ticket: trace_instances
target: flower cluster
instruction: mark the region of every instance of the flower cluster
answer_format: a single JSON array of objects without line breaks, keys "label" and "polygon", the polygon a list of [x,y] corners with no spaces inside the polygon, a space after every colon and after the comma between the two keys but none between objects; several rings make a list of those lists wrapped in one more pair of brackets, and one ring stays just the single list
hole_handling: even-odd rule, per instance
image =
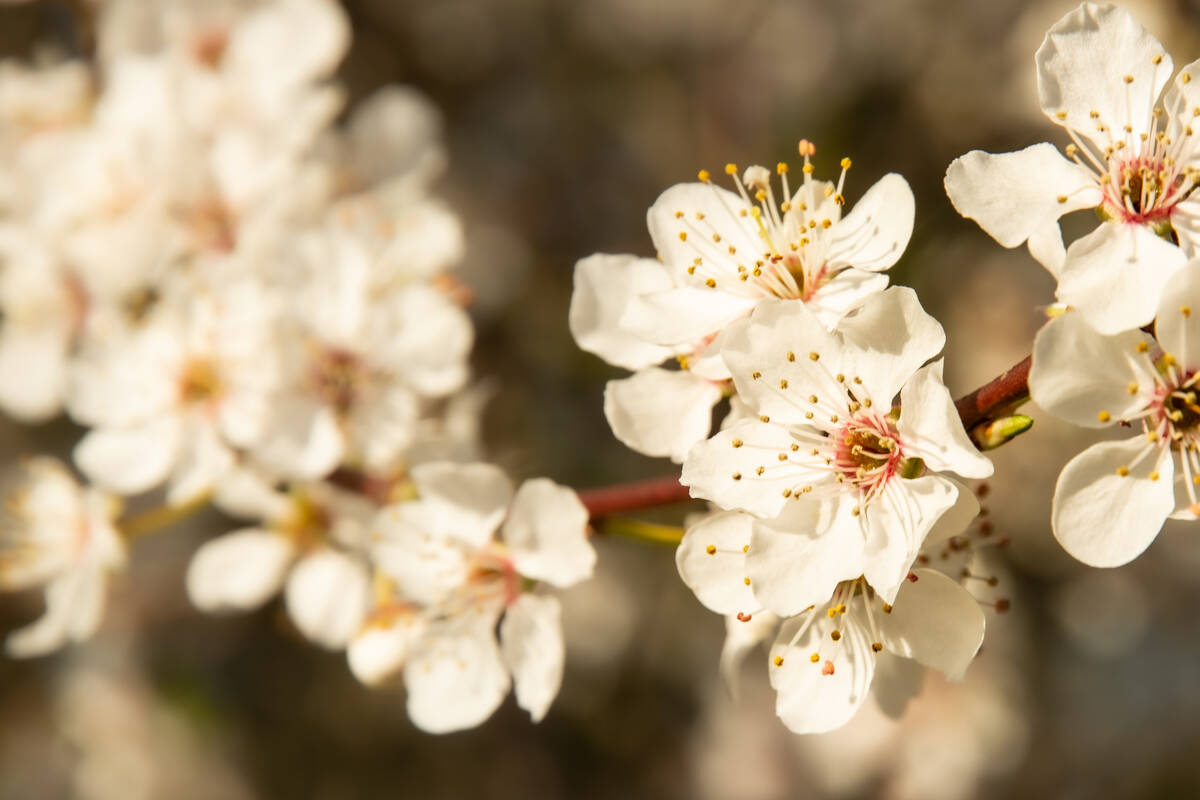
[{"label": "flower cluster", "polygon": [[[787,164],[778,165],[784,195],[776,198],[765,167],[727,168],[738,194],[708,185],[709,178],[668,189],[648,212],[659,260],[594,255],[578,264],[571,326],[581,346],[639,374],[608,385],[605,408],[615,434],[633,449],[682,461],[682,483],[720,509],[689,528],[678,551],[679,572],[705,606],[732,618],[727,652],[738,652],[778,627],[769,662],[780,717],[794,732],[821,732],[844,725],[866,698],[878,655],[886,650],[961,676],[983,639],[983,616],[972,596],[945,575],[912,568],[922,548],[961,533],[979,509],[973,495],[947,473],[981,479],[993,469],[968,438],[942,379],[943,331],[906,287],[887,288],[883,274],[902,254],[913,225],[912,193],[900,175],[885,175],[846,217],[841,216],[848,158],[836,183],[813,181],[815,147],[801,141],[804,181],[794,193],[789,190]],[[732,394],[731,409],[719,432],[706,439],[713,406]],[[677,372],[648,366],[672,354],[680,360]]]},{"label": "flower cluster", "polygon": [[[946,188],[955,206],[1007,247],[1028,241],[1031,252],[1058,278],[1057,299],[1065,306],[1037,335],[1029,381],[1032,398],[1049,412],[1077,425],[1098,428],[1121,426],[1138,432],[1132,439],[1095,444],[1066,464],[1057,483],[1052,512],[1053,533],[1069,553],[1093,566],[1116,566],[1132,560],[1149,545],[1167,518],[1196,519],[1200,508],[1200,412],[1195,389],[1200,362],[1192,311],[1200,301],[1200,244],[1195,191],[1200,160],[1195,122],[1200,115],[1200,95],[1193,81],[1198,64],[1187,65],[1172,77],[1172,61],[1158,40],[1122,9],[1085,3],[1053,24],[1036,56],[1040,104],[1051,121],[1065,128],[1071,140],[1064,154],[1045,142],[1019,152],[996,155],[975,151],[956,160],[947,171]],[[1064,213],[1093,208],[1101,225],[1064,249],[1058,220]]]},{"label": "flower cluster", "polygon": [[[341,125],[342,91],[329,79],[349,44],[346,15],[333,0],[265,0],[249,3],[157,4],[115,0],[100,11],[97,67],[72,61],[36,68],[6,63],[0,69],[0,363],[17,380],[0,381],[0,408],[24,422],[44,421],[64,412],[86,431],[72,453],[86,486],[54,459],[34,459],[12,504],[0,569],[4,589],[45,588],[45,617],[7,641],[13,655],[38,655],[93,634],[101,620],[107,575],[124,564],[127,541],[153,522],[211,503],[249,524],[201,545],[187,570],[187,591],[197,608],[214,613],[254,609],[280,593],[297,632],[319,646],[349,652],[354,672],[373,684],[403,669],[413,720],[430,731],[477,725],[496,708],[514,677],[518,701],[540,719],[557,692],[564,657],[555,599],[532,592],[542,582],[564,587],[589,576],[595,556],[585,538],[588,515],[572,492],[543,479],[526,482],[516,494],[499,468],[466,463],[478,458],[479,392],[468,385],[473,326],[463,306],[466,294],[447,271],[463,250],[459,220],[428,192],[444,163],[437,112],[412,90],[388,86],[361,102]],[[123,498],[162,491],[164,508],[122,516]]]}]

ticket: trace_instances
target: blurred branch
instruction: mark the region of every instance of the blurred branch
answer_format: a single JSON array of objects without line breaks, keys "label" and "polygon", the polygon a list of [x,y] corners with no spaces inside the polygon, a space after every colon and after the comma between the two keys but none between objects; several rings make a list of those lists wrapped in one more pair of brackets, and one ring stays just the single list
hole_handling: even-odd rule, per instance
[{"label": "blurred branch", "polygon": [[197,513],[207,507],[211,499],[211,492],[206,492],[180,505],[166,505],[152,508],[133,515],[117,523],[117,528],[128,542],[170,526]]},{"label": "blurred branch", "polygon": [[688,488],[680,484],[677,476],[664,477],[594,489],[579,491],[579,497],[593,520],[607,517],[613,514],[691,501]]}]

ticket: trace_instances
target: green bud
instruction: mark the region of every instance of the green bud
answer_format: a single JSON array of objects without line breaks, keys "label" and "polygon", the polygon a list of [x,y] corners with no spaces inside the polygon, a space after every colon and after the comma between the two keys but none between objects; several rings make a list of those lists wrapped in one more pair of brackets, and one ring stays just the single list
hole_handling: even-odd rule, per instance
[{"label": "green bud", "polygon": [[983,451],[997,448],[1030,429],[1033,423],[1033,419],[1025,415],[1012,415],[983,423],[974,427],[970,433],[971,440]]}]

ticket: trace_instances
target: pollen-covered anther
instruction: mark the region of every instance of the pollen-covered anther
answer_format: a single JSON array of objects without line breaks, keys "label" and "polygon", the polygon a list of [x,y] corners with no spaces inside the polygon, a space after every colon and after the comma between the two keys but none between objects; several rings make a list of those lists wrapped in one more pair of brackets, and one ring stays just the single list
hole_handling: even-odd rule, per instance
[{"label": "pollen-covered anther", "polygon": [[717,551],[716,545],[710,544],[704,549],[708,555],[715,555]]},{"label": "pollen-covered anther", "polygon": [[873,651],[873,652],[877,653],[881,652],[883,648],[883,644],[880,642],[873,642],[871,646]]},{"label": "pollen-covered anther", "polygon": [[1121,466],[1116,469],[1116,474],[1121,477],[1125,477],[1129,475],[1130,471],[1127,466]]},{"label": "pollen-covered anther", "polygon": [[744,444],[743,440],[739,438],[736,438],[732,440],[731,444],[733,448],[741,448]]},{"label": "pollen-covered anther", "polygon": [[831,660],[826,660],[823,666],[822,671],[822,676],[831,676],[835,673],[835,669],[834,664]]},{"label": "pollen-covered anther", "polygon": [[814,652],[809,658],[810,662],[815,664],[820,661],[820,657],[818,653]]},{"label": "pollen-covered anther", "polygon": [[833,641],[840,641],[842,635],[840,631],[835,629],[831,632],[830,636]]},{"label": "pollen-covered anther", "polygon": [[811,361],[818,361],[820,357],[819,352],[813,351],[808,354]]},{"label": "pollen-covered anther", "polygon": [[1097,415],[1097,419],[1101,422],[1104,423],[1110,422],[1112,418],[1110,412],[1101,410]]},{"label": "pollen-covered anther", "polygon": [[776,655],[773,662],[776,667],[781,667],[784,662],[784,657]]}]

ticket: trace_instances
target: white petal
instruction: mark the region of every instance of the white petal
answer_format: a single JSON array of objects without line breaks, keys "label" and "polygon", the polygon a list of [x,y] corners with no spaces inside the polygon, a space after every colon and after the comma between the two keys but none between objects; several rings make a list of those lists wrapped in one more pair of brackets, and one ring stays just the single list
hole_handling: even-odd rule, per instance
[{"label": "white petal", "polygon": [[21,376],[17,379],[0,381],[0,405],[7,412],[23,422],[39,422],[50,418],[61,410],[66,386],[68,337],[62,332],[50,327],[25,330],[9,324],[0,336],[0,375]]},{"label": "white petal", "polygon": [[743,253],[754,253],[762,250],[762,242],[752,215],[738,216],[739,210],[748,210],[748,205],[736,194],[711,184],[689,183],[672,186],[662,193],[647,213],[648,228],[655,247],[663,261],[681,283],[687,279],[686,268],[694,263],[695,257],[701,257],[709,266],[728,273],[733,280],[737,268],[731,256],[727,262],[721,259],[714,262],[714,250],[708,243],[714,231],[722,237],[724,243]]},{"label": "white petal", "polygon": [[862,512],[868,531],[864,575],[885,602],[893,601],[928,535],[938,520],[956,505],[960,485],[940,475],[929,474],[916,479],[893,479],[877,499],[868,505]]},{"label": "white petal", "polygon": [[1031,233],[1028,240],[1028,248],[1031,255],[1056,279],[1060,276],[1066,256],[1066,250],[1063,240],[1061,226],[1055,221],[1040,226]]},{"label": "white petal", "polygon": [[189,564],[186,577],[187,592],[193,604],[201,610],[211,612],[254,609],[260,606],[276,594],[282,586],[295,553],[293,545],[284,536],[261,529],[248,528],[215,538],[203,544],[195,553]]},{"label": "white petal", "polygon": [[861,305],[872,296],[880,293],[888,287],[888,276],[853,268],[848,268],[838,273],[827,283],[821,286],[806,304],[826,327],[833,329],[842,318]]},{"label": "white petal", "polygon": [[711,427],[713,408],[721,398],[721,388],[715,383],[696,376],[688,371],[673,371],[657,368],[647,368],[630,377],[611,381],[606,385],[604,397],[605,415],[617,439],[630,448],[645,455],[668,458],[677,463],[681,463],[693,445],[707,436]]},{"label": "white petal", "polygon": [[891,613],[881,615],[881,633],[885,647],[895,654],[913,659],[926,666],[938,669],[952,679],[961,678],[980,647],[984,638],[985,618],[975,598],[955,581],[934,570],[917,568],[912,574],[916,580],[907,580],[896,597]]},{"label": "white petal", "polygon": [[433,605],[442,601],[452,592],[465,584],[469,569],[465,548],[457,539],[430,534],[425,523],[428,517],[421,502],[409,502],[383,509],[376,517],[374,542],[371,551],[372,562],[395,583],[399,593],[406,598],[424,605]]},{"label": "white petal", "polygon": [[803,495],[787,504],[778,518],[755,523],[745,568],[756,598],[767,610],[785,617],[797,614],[810,606],[827,601],[840,581],[853,579],[863,574],[865,537],[859,518],[850,512],[854,504],[848,497],[837,499]]},{"label": "white petal", "polygon": [[1067,158],[1049,143],[1039,143],[1016,152],[997,154],[974,150],[952,161],[945,178],[945,187],[951,201],[960,215],[974,220],[1004,247],[1015,247],[1029,239],[1068,212],[1100,205],[1101,194],[1094,177],[1085,169]]},{"label": "white petal", "polygon": [[361,562],[345,554],[326,548],[319,548],[301,559],[292,571],[286,584],[285,597],[289,614],[301,633],[314,643],[331,650],[342,649],[359,630],[370,608],[370,578]]},{"label": "white petal", "polygon": [[624,255],[595,254],[577,262],[574,274],[574,287],[569,308],[569,327],[579,347],[600,357],[611,364],[634,370],[660,363],[672,355],[671,349],[650,343],[620,327],[619,323],[629,302],[637,295],[673,287],[673,282],[666,268],[656,260]]},{"label": "white petal", "polygon": [[[793,645],[792,639],[807,619],[805,615],[785,621],[771,649],[769,672],[771,684],[778,692],[776,712],[793,733],[823,733],[840,727],[851,719],[865,700],[874,675],[875,657],[869,638],[858,625],[845,625],[835,660],[824,657],[829,648],[829,626],[819,617]],[[819,655],[815,663],[809,659],[814,653]],[[833,668],[832,674],[824,674],[829,667]]]},{"label": "white petal", "polygon": [[904,252],[912,233],[915,205],[911,187],[900,174],[889,173],[876,182],[858,202],[850,213],[836,224],[827,258],[828,265],[832,267],[852,266],[863,270],[878,271],[892,267]]},{"label": "white petal", "polygon": [[1103,224],[1090,234],[1073,242],[1068,249],[1056,295],[1059,300],[1076,308],[1088,323],[1101,333],[1110,334],[1141,327],[1153,319],[1165,284],[1186,260],[1180,248],[1160,238],[1144,226],[1110,222]]},{"label": "white petal", "polygon": [[705,607],[720,614],[753,613],[759,606],[751,587],[744,581],[747,576],[745,548],[750,546],[753,517],[735,510],[712,514],[688,528],[676,552],[676,565],[681,578]]},{"label": "white petal", "polygon": [[515,568],[522,576],[544,581],[561,589],[591,577],[597,554],[587,538],[588,512],[573,491],[543,477],[524,481],[517,491],[501,533]]},{"label": "white petal", "polygon": [[1155,320],[1155,335],[1162,348],[1186,368],[1194,368],[1200,365],[1200,317],[1193,321],[1193,313],[1200,314],[1200,268],[1200,260],[1192,260],[1175,273],[1165,286]]},{"label": "white petal", "polygon": [[482,463],[462,464],[451,462],[431,462],[414,467],[411,473],[424,509],[426,532],[439,536],[452,537],[474,547],[481,547],[491,539],[504,516],[513,495],[512,484],[505,472],[494,465]]},{"label": "white petal", "polygon": [[191,420],[188,424],[190,431],[184,434],[182,445],[168,485],[167,502],[172,505],[180,505],[188,502],[211,490],[234,466],[235,457],[231,449],[220,437],[214,426],[205,420]]},{"label": "white petal", "polygon": [[[1121,566],[1140,555],[1157,535],[1168,515],[1174,510],[1173,465],[1170,448],[1147,444],[1145,437],[1138,436],[1128,440],[1098,443],[1079,454],[1065,466],[1057,482],[1052,509],[1052,525],[1055,536],[1068,553],[1087,564],[1099,567]],[[1132,463],[1148,446],[1157,449],[1136,464]],[[1116,470],[1123,467],[1130,471],[1122,477]]]},{"label": "white petal", "polygon": [[292,507],[292,501],[285,493],[276,489],[272,481],[252,468],[236,467],[224,476],[215,489],[213,501],[215,505],[225,512],[234,516],[271,520],[277,520],[289,513]]},{"label": "white petal", "polygon": [[839,331],[847,344],[842,358],[845,374],[860,377],[877,407],[889,405],[904,384],[920,366],[940,352],[945,342],[945,334],[940,324],[922,308],[915,292],[907,287],[895,286],[868,299],[857,311],[839,324]]},{"label": "white petal", "polygon": [[345,450],[345,440],[335,414],[328,408],[303,395],[298,393],[276,406],[271,430],[255,450],[255,455],[262,463],[281,475],[308,480],[320,478],[332,471],[341,460]]},{"label": "white petal", "polygon": [[540,722],[559,691],[563,674],[565,655],[561,621],[561,607],[556,597],[523,593],[516,602],[508,607],[500,626],[500,637],[502,656],[513,677],[516,699],[519,706],[529,712],[534,723]]},{"label": "white petal", "polygon": [[823,461],[818,464],[801,463],[792,459],[794,441],[785,427],[755,420],[739,423],[694,446],[683,464],[680,482],[691,488],[691,496],[709,500],[723,508],[744,510],[757,516],[772,517],[777,515],[794,490],[830,477]]},{"label": "white petal", "polygon": [[665,346],[695,345],[704,339],[717,333],[732,322],[749,314],[756,304],[755,299],[723,291],[719,285],[715,288],[679,287],[635,296],[630,299],[619,321],[619,326],[645,341]]},{"label": "white petal", "polygon": [[404,613],[383,623],[370,623],[347,645],[347,657],[351,671],[363,683],[369,686],[380,686],[399,674],[413,649],[424,634],[427,626],[422,617],[414,613]]},{"label": "white petal", "polygon": [[75,462],[82,472],[95,484],[120,494],[135,494],[151,488],[162,482],[174,465],[178,453],[180,430],[176,419],[164,418],[139,427],[123,429],[97,428],[89,432],[76,447],[73,456]]},{"label": "white petal", "polygon": [[905,384],[901,391],[901,414],[897,427],[905,447],[905,454],[918,456],[924,460],[927,467],[936,471],[952,471],[965,478],[985,478],[993,474],[992,462],[977,450],[966,434],[951,397],[942,380],[943,361],[939,359],[917,371]]},{"label": "white petal", "polygon": [[[1036,54],[1039,96],[1043,111],[1052,121],[1075,129],[1103,146],[1108,143],[1108,136],[1093,134],[1098,122],[1134,141],[1149,130],[1152,107],[1172,73],[1172,61],[1158,40],[1143,28],[1128,11],[1110,6],[1101,6],[1088,2],[1062,17],[1048,32]],[[1098,112],[1098,121],[1091,118],[1092,112]],[[1121,132],[1125,125],[1130,125],[1128,133]],[[1065,120],[1059,119],[1060,112],[1065,112]]]},{"label": "white petal", "polygon": [[1103,427],[1131,417],[1149,404],[1154,395],[1157,383],[1146,357],[1138,352],[1138,347],[1146,345],[1148,337],[1136,329],[1110,336],[1100,335],[1079,314],[1068,312],[1052,320],[1039,331],[1034,342],[1032,364],[1028,381],[1031,395],[1036,403],[1050,413],[1077,425],[1087,427]]},{"label": "white petal", "polygon": [[431,630],[405,666],[404,679],[408,694],[407,711],[416,726],[430,733],[442,733],[474,727],[486,720],[502,702],[510,686],[509,675],[503,664],[493,631],[495,616],[488,615],[481,619],[460,620],[454,624]]},{"label": "white petal", "polygon": [[[781,424],[806,424],[805,413],[811,409],[807,398],[814,393],[828,401],[845,397],[844,389],[834,384],[829,373],[841,371],[841,344],[811,309],[797,301],[767,301],[759,305],[750,319],[738,322],[726,329],[716,342],[733,378],[739,396],[759,413]],[[826,361],[818,364],[812,357],[813,353]],[[875,295],[870,302],[883,295]]]},{"label": "white petal", "polygon": [[6,643],[7,652],[13,657],[25,658],[43,655],[60,648],[66,644],[85,640],[95,632],[101,622],[105,603],[105,576],[103,571],[95,569],[75,568],[48,584],[45,593],[46,608],[43,616],[33,623],[9,634]]}]

